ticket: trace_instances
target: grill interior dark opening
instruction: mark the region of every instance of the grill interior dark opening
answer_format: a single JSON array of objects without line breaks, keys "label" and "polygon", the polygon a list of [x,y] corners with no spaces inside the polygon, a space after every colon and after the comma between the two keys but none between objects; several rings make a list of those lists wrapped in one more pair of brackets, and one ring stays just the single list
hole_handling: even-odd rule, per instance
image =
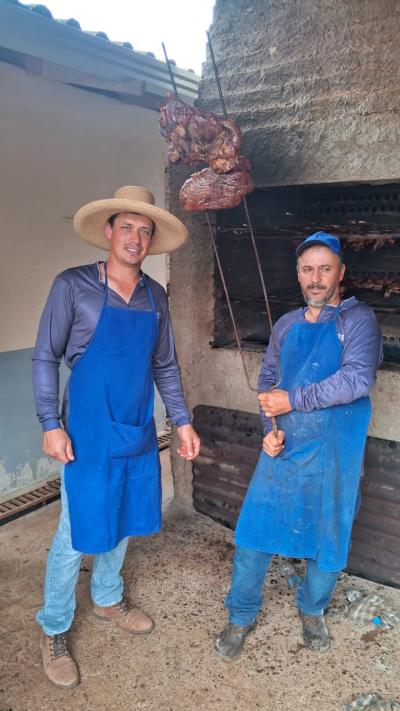
[{"label": "grill interior dark opening", "polygon": [[[266,280],[274,322],[287,311],[299,307],[303,302],[297,279],[294,251],[300,240],[318,230],[323,230],[337,235],[342,240],[346,270],[343,298],[354,296],[370,305],[374,310],[382,328],[385,363],[400,366],[400,183],[385,184],[329,185],[284,187],[254,190],[248,197],[248,206]],[[269,333],[263,296],[243,207],[217,212],[217,243],[243,347],[250,350],[264,350],[269,338]],[[235,347],[234,335],[220,279],[216,268],[216,290],[213,347]]]}]

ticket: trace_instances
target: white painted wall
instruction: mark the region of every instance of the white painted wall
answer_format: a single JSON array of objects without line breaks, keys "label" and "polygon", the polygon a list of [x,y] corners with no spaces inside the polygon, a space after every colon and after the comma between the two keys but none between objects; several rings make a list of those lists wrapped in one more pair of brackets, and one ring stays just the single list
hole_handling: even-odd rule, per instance
[{"label": "white painted wall", "polygon": [[[31,347],[34,343],[38,320],[50,286],[55,275],[67,267],[92,262],[106,254],[87,245],[73,233],[71,218],[81,205],[92,200],[111,196],[118,187],[127,184],[145,185],[154,192],[157,204],[164,205],[164,162],[165,144],[159,133],[157,112],[129,105],[41,78],[28,76],[23,70],[0,62],[1,109],[0,114],[1,153],[0,193],[2,277],[0,281],[0,352]],[[148,257],[143,268],[165,286],[166,278],[166,259],[162,257]]]},{"label": "white painted wall", "polygon": [[[51,284],[56,274],[66,268],[104,258],[106,253],[91,247],[74,234],[71,218],[80,206],[92,200],[112,196],[118,187],[128,184],[145,185],[153,191],[158,205],[164,205],[164,155],[166,146],[158,131],[158,112],[133,106],[38,77],[28,76],[24,70],[0,62],[0,233],[1,255],[0,304],[0,498],[25,488],[55,473],[54,466],[40,451],[41,432],[36,420],[30,380],[30,361],[40,316]],[[165,286],[167,276],[165,256],[146,258],[143,269]],[[164,427],[165,410],[157,393],[155,412],[157,427]]]}]

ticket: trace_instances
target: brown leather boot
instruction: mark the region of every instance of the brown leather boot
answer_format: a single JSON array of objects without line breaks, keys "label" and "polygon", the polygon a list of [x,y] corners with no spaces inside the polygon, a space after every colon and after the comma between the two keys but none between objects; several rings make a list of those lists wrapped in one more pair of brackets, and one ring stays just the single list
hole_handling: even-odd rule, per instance
[{"label": "brown leather boot", "polygon": [[115,605],[107,607],[100,607],[94,603],[93,609],[96,617],[105,621],[113,621],[127,632],[135,634],[147,634],[152,631],[154,624],[151,618],[137,608],[132,608],[126,600],[123,599]]},{"label": "brown leather boot", "polygon": [[65,688],[71,688],[77,686],[80,681],[78,668],[68,649],[66,637],[65,633],[49,636],[42,632],[40,646],[45,674],[50,681],[58,687]]}]

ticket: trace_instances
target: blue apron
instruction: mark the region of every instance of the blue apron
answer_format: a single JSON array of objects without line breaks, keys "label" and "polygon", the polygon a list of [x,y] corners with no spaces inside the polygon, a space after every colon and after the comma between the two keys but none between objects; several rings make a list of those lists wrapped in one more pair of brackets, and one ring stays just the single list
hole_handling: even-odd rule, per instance
[{"label": "blue apron", "polygon": [[[273,458],[262,452],[246,495],[236,527],[235,540],[237,545],[289,557],[315,559],[321,570],[331,572],[343,569],[346,565],[353,521],[358,509],[360,480],[371,407],[369,397],[362,397],[349,404],[338,405],[306,413],[294,411],[279,417],[279,428],[285,432],[285,448],[278,457]],[[319,382],[337,371],[341,364],[342,347],[337,335],[337,310],[332,320],[325,322],[295,324],[289,331],[281,347],[282,389],[289,390]]]},{"label": "blue apron", "polygon": [[161,529],[161,491],[160,466],[156,430],[153,416],[154,402],[154,386],[152,372],[152,356],[158,340],[158,325],[156,308],[150,286],[146,283],[150,310],[144,311],[113,307],[107,304],[108,288],[106,274],[104,303],[98,323],[87,349],[73,368],[69,382],[69,411],[67,429],[72,441],[75,460],[65,465],[65,481],[70,515],[73,549],[85,553],[99,553],[111,550],[125,537],[151,534]]}]

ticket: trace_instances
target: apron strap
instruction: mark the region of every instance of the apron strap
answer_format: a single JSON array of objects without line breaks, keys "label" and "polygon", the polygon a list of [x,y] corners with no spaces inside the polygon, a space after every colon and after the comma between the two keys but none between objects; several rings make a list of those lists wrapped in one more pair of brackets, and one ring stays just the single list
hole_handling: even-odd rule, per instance
[{"label": "apron strap", "polygon": [[153,311],[158,315],[156,304],[148,279],[148,276],[145,274],[143,274],[144,280],[146,286],[149,299],[152,310]]},{"label": "apron strap", "polygon": [[[151,288],[149,283],[149,279],[147,275],[143,273],[143,277],[147,292],[151,308],[151,310],[156,315],[156,320],[158,326],[158,313],[156,304],[154,296]],[[104,263],[104,271],[105,281],[104,279],[105,294],[104,305],[106,304],[108,295],[108,288],[107,265],[107,260]]]},{"label": "apron strap", "polygon": [[107,266],[107,261],[104,261],[104,283],[105,299],[105,303],[106,303],[108,295],[108,285]]}]

